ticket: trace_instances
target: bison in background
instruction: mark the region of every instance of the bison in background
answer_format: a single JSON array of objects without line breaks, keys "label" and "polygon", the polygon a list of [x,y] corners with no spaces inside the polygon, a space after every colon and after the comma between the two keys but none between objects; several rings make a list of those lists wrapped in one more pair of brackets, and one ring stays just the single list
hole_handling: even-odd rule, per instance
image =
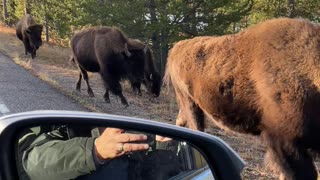
[{"label": "bison in background", "polygon": [[162,83],[162,81],[161,77],[156,68],[154,63],[154,59],[152,50],[148,47],[148,45],[143,44],[141,41],[134,39],[129,38],[128,46],[129,50],[141,49],[145,48],[146,52],[145,54],[146,58],[145,60],[144,69],[145,77],[142,82],[136,82],[130,81],[133,91],[137,93],[137,94],[141,96],[142,95],[141,90],[141,83],[144,84],[148,91],[152,93],[154,97],[158,97],[160,94],[161,87]]},{"label": "bison in background", "polygon": [[310,152],[319,154],[320,148],[320,26],[305,20],[280,18],[261,23],[237,34],[218,37],[198,37],[178,42],[171,50],[168,59],[165,78],[168,83],[172,83],[179,106],[179,111],[176,121],[177,125],[203,131],[205,127],[204,121],[206,117],[215,122],[218,126],[238,132],[260,136],[267,149],[267,158],[272,165],[280,171],[280,177],[284,179],[300,179],[317,180],[317,171]]},{"label": "bison in background", "polygon": [[29,14],[27,14],[17,23],[16,28],[16,34],[19,39],[23,42],[25,48],[25,52],[26,56],[29,52],[30,53],[32,58],[33,60],[36,56],[36,52],[42,44],[42,40],[41,37],[43,26],[36,23],[32,16]]},{"label": "bison in background", "polygon": [[76,89],[80,91],[82,76],[86,82],[88,94],[93,97],[94,95],[89,83],[87,71],[92,72],[98,72],[101,76],[105,86],[106,90],[104,98],[107,103],[110,103],[109,94],[109,90],[116,95],[119,96],[123,105],[128,106],[128,102],[122,93],[122,88],[120,82],[121,79],[128,79],[133,84],[138,84],[145,83],[149,91],[157,95],[158,96],[160,92],[161,78],[148,78],[151,76],[160,77],[155,69],[153,65],[153,57],[149,48],[141,42],[137,40],[129,39],[117,28],[105,27],[94,27],[83,30],[72,37],[71,44],[73,54],[72,56],[73,60],[77,63],[80,70],[79,79],[76,85]]}]

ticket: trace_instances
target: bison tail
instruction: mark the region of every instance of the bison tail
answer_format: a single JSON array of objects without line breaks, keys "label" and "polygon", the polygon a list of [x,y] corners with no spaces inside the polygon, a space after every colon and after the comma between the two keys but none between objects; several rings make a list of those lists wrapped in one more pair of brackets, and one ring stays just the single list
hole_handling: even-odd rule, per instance
[{"label": "bison tail", "polygon": [[69,65],[74,64],[76,64],[75,60],[73,55],[70,55],[68,62]]},{"label": "bison tail", "polygon": [[174,95],[173,91],[174,92],[172,79],[170,71],[168,64],[168,61],[167,63],[165,73],[163,79],[163,86],[165,89],[164,93],[171,96],[175,96]]}]

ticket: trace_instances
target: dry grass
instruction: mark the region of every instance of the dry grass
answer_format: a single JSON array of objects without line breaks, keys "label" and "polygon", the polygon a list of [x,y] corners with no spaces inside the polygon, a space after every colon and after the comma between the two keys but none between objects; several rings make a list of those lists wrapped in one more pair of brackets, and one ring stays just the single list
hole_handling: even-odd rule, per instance
[{"label": "dry grass", "polygon": [[0,24],[0,30],[1,34],[15,34],[15,30],[13,28],[6,26],[2,24]]},{"label": "dry grass", "polygon": [[[69,56],[70,58],[71,53],[70,49],[55,45],[44,43],[44,44],[37,52],[37,58],[33,61],[36,61],[36,63],[41,63],[53,65],[61,67],[70,67]],[[24,50],[23,43],[16,37],[14,29],[0,25],[0,42],[1,42],[0,46],[1,52],[12,58],[16,61],[25,61],[31,58],[30,57],[25,55],[24,54]]]}]

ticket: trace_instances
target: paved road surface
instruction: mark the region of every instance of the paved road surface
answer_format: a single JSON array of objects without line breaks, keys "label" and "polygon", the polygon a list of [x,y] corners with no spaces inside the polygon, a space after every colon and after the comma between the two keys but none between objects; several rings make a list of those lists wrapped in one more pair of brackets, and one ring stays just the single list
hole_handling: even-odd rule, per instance
[{"label": "paved road surface", "polygon": [[34,110],[66,110],[89,111],[79,105],[72,99],[67,97],[55,89],[34,76],[26,70],[19,66],[15,64],[12,60],[0,53],[0,116],[13,113],[29,111]]}]

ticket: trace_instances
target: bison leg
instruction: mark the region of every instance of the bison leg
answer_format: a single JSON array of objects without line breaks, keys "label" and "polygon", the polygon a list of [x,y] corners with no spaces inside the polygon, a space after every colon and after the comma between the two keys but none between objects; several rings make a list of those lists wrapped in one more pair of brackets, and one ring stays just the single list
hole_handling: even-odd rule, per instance
[{"label": "bison leg", "polygon": [[280,179],[291,180],[302,180],[306,179],[311,180],[317,180],[317,172],[311,156],[307,150],[302,147],[297,145],[293,143],[291,144],[286,142],[281,139],[284,137],[278,137],[270,135],[263,133],[263,139],[266,144],[268,149],[267,153],[269,160],[277,167],[273,167],[279,169],[281,173],[280,175]]},{"label": "bison leg", "polygon": [[141,89],[141,83],[137,82],[132,82],[131,84],[133,92],[140,96],[142,96]]},{"label": "bison leg", "polygon": [[179,112],[176,121],[176,125],[185,127],[196,130],[203,131],[204,131],[204,125],[205,127],[204,121],[205,119],[204,114],[201,108],[186,94],[181,92],[180,90],[176,89],[176,93],[179,106]]},{"label": "bison leg", "polygon": [[31,57],[33,60],[36,56],[36,51],[35,51],[31,53]]},{"label": "bison leg", "polygon": [[107,87],[104,95],[104,98],[106,103],[110,103],[109,93],[109,89]]},{"label": "bison leg", "polygon": [[120,97],[121,101],[122,104],[126,107],[130,106],[129,105],[125,97],[123,95],[121,91],[121,94],[117,95]]},{"label": "bison leg", "polygon": [[[86,70],[85,70],[79,66],[79,68],[84,79],[86,83],[87,87],[87,92],[90,97],[94,97],[94,94],[90,86],[89,81],[88,75]],[[79,81],[81,80],[80,78]]]},{"label": "bison leg", "polygon": [[108,97],[109,100],[108,90],[109,92],[109,90],[114,94],[120,97],[121,101],[122,104],[126,107],[130,106],[129,105],[126,99],[123,95],[122,92],[122,88],[120,82],[120,78],[117,77],[109,73],[105,72],[102,71],[101,76],[104,81],[106,89],[106,92],[105,97]]},{"label": "bison leg", "polygon": [[76,84],[76,90],[79,91],[81,90],[81,85],[82,75],[80,71],[79,76],[79,78]]},{"label": "bison leg", "polygon": [[23,41],[24,46],[25,50],[25,55],[28,55],[28,52],[31,47],[30,46],[29,42],[27,38],[24,38]]}]

